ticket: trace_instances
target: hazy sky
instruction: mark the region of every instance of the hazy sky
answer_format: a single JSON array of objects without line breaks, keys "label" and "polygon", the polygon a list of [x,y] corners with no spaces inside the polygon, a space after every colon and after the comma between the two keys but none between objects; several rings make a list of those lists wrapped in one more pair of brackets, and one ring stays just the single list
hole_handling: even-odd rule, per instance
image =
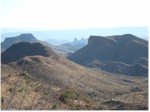
[{"label": "hazy sky", "polygon": [[103,28],[110,27],[131,26],[147,26],[148,24],[149,17],[148,16],[148,4],[149,0],[0,0],[1,4],[1,25],[0,25],[2,28],[7,27],[11,28],[12,27],[33,28],[46,28],[50,30],[59,29],[70,29],[91,28]]}]

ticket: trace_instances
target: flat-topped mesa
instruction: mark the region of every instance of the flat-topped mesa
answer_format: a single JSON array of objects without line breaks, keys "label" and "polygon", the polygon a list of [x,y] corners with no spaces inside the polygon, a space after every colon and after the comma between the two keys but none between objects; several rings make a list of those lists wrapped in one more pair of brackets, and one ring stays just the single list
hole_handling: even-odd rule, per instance
[{"label": "flat-topped mesa", "polygon": [[24,33],[26,34],[21,34],[18,36],[13,37],[9,37],[4,40],[5,41],[1,43],[1,47],[6,50],[7,49],[14,44],[21,42],[27,42],[32,43],[39,42],[33,35],[29,33]]},{"label": "flat-topped mesa", "polygon": [[15,61],[26,56],[35,56],[37,55],[47,57],[52,56],[50,57],[58,58],[59,56],[50,48],[40,43],[33,43],[33,44],[25,42],[21,42],[13,45],[4,52],[2,54],[2,63],[4,64]]},{"label": "flat-topped mesa", "polygon": [[[20,35],[13,38],[19,39],[23,40],[21,39],[26,40],[37,39],[30,33],[25,33],[24,34],[20,34]],[[9,37],[4,40],[6,41],[12,40],[12,37]]]}]

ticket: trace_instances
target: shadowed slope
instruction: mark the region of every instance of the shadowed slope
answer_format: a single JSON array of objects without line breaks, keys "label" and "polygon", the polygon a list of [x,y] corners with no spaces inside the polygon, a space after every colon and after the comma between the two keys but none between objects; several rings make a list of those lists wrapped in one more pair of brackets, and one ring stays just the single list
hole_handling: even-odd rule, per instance
[{"label": "shadowed slope", "polygon": [[[148,71],[147,69],[148,69],[146,62],[143,63],[143,62],[145,60],[149,59],[148,58],[148,42],[133,35],[129,34],[124,34],[126,35],[119,35],[103,37],[99,36],[90,36],[89,40],[88,41],[88,45],[87,45],[70,56],[67,58],[79,64],[90,67],[102,68],[103,69],[110,72],[110,71],[114,73],[121,73],[131,75],[147,75]],[[135,68],[135,70],[131,69],[135,67],[132,67],[130,68],[132,72],[130,74],[130,70],[128,70],[125,72],[122,70],[119,71],[121,72],[117,72],[117,69],[123,69],[122,66],[119,68],[114,69],[113,66],[110,66],[111,65],[117,64],[118,62],[121,63],[123,63],[124,66],[126,66],[126,64],[133,65],[138,63],[139,64],[146,66],[145,70],[139,70],[139,72],[137,73]],[[108,63],[109,65],[109,71],[107,66],[107,64]],[[138,69],[142,69],[144,68],[138,67]],[[113,63],[114,64],[110,64],[112,61]],[[146,58],[144,60],[142,58]],[[116,63],[114,63],[115,60]],[[141,61],[138,60],[143,60]]]},{"label": "shadowed slope", "polygon": [[21,42],[13,45],[4,52],[3,51],[1,60],[3,64],[9,63],[17,60],[23,57],[28,56],[38,55],[45,56],[45,57],[52,56],[56,58],[58,58],[58,55],[50,48],[46,46],[39,43],[35,43],[31,44],[26,42]]}]

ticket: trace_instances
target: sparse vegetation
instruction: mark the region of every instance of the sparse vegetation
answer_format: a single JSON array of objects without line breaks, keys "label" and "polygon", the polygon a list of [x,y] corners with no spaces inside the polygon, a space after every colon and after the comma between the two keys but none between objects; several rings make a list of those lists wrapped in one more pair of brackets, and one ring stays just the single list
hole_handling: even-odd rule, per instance
[{"label": "sparse vegetation", "polygon": [[[58,54],[48,51],[49,55],[47,56],[35,55],[17,58],[13,62],[11,59],[11,63],[6,64],[2,64],[2,74],[1,76],[3,80],[1,85],[2,91],[2,95],[1,99],[2,105],[1,104],[2,110],[111,110],[131,110],[135,109],[139,110],[141,109],[143,110],[148,109],[148,78],[145,76],[142,77],[138,76],[129,76],[121,74],[113,74],[105,72],[101,70],[92,70],[79,65],[72,62],[62,57],[53,59]],[[44,47],[44,51],[51,50]]]},{"label": "sparse vegetation", "polygon": [[[131,92],[139,90],[138,88],[144,88],[139,91],[142,92],[146,91],[147,86],[147,82],[144,77],[139,79],[134,77],[134,78],[128,76],[112,75],[107,75],[103,74],[103,80],[102,80],[96,76],[100,75],[98,73],[93,71],[91,75],[90,81],[84,88],[80,89],[80,86],[76,86],[76,82],[80,81],[81,83],[85,81],[87,82],[88,76],[90,72],[87,73],[83,78],[84,79],[76,78],[73,80],[77,80],[73,83],[74,87],[71,87],[71,83],[70,83],[66,81],[66,85],[67,83],[69,87],[64,89],[59,92],[59,88],[63,88],[61,82],[57,81],[57,87],[56,85],[51,87],[49,84],[55,84],[53,83],[48,82],[45,80],[51,81],[51,79],[46,79],[39,80],[35,77],[31,76],[29,77],[25,75],[21,76],[18,82],[14,98],[13,97],[12,103],[9,108],[6,106],[13,91],[13,84],[15,84],[18,75],[14,75],[16,72],[15,70],[13,74],[12,73],[9,77],[4,80],[2,80],[2,95],[6,98],[4,103],[2,103],[2,109],[5,110],[9,109],[12,105],[17,105],[12,108],[17,109],[19,109],[20,102],[24,95],[26,90],[26,86],[29,90],[28,89],[28,94],[25,95],[22,105],[20,109],[33,109],[31,110],[38,109],[36,110],[45,109],[49,109],[56,110],[60,109],[79,110],[99,110],[106,109],[104,110],[111,109],[134,109],[138,107],[134,104],[129,101],[136,100],[124,96],[130,96],[132,95],[127,95]],[[119,102],[122,102],[122,104],[116,104],[116,102],[110,102],[106,104],[105,99],[110,99],[106,96],[109,95],[115,99]],[[36,73],[37,74],[45,74],[42,76],[45,76],[47,68],[44,72],[39,72],[41,68],[37,68],[38,72],[34,71],[28,72],[28,74],[33,74],[32,72]],[[90,92],[89,91],[85,92],[86,88],[86,87],[90,87],[89,88],[88,90],[93,89],[99,89],[100,92],[98,94],[94,90]],[[147,108],[146,103],[142,106],[140,106],[140,109],[145,109]],[[124,82],[123,83],[122,78],[132,81],[132,83],[128,82]],[[147,97],[137,100],[140,102],[146,101]],[[99,94],[104,96],[102,100],[97,100],[102,98],[97,95]],[[6,74],[7,75],[8,70],[6,66]],[[2,68],[2,72],[4,72],[5,68]],[[109,79],[114,80],[110,83]],[[60,93],[57,97],[56,93]],[[62,77],[63,81],[66,78]],[[145,94],[141,95],[144,96],[148,96]],[[4,90],[4,86],[5,88],[8,92]],[[9,81],[13,79],[13,82]],[[102,92],[105,92],[105,94],[102,94]],[[99,82],[100,84],[102,86],[99,86]],[[102,88],[106,88],[102,90],[101,91]],[[93,98],[96,99],[96,100],[91,99]],[[79,71],[83,71],[83,69]],[[108,85],[110,86],[106,86],[106,84]],[[136,85],[136,87],[134,86],[132,85]],[[38,66],[33,66],[36,67]],[[63,75],[58,75],[61,76]],[[105,80],[106,82],[103,81]],[[140,81],[141,83],[138,82]]]},{"label": "sparse vegetation", "polygon": [[67,103],[68,99],[69,100],[73,101],[71,100],[77,100],[81,98],[81,97],[80,93],[76,90],[72,88],[70,88],[66,90],[60,95],[59,100],[65,103]]}]

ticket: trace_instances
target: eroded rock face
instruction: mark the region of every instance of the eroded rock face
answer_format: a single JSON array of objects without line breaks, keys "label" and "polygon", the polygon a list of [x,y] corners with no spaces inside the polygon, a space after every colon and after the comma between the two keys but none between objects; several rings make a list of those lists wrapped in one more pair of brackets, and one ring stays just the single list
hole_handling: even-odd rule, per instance
[{"label": "eroded rock face", "polygon": [[[132,67],[136,65],[133,64],[137,64],[137,63],[142,65],[147,66],[146,62],[148,58],[148,42],[133,35],[129,34],[124,34],[126,35],[118,35],[102,37],[103,36],[90,36],[88,41],[88,45],[87,45],[70,56],[69,55],[69,59],[79,64],[90,67],[94,67],[97,66],[97,68],[101,68],[107,71],[116,73],[131,74],[140,74],[140,72],[136,73],[135,68],[138,68],[136,67]],[[142,68],[139,67],[141,74],[145,74],[148,73],[147,70],[148,72],[147,68],[144,68],[144,73]],[[100,62],[102,63],[97,65],[97,63],[92,63],[95,61],[93,60],[98,60],[96,61]],[[115,70],[110,70],[109,68],[113,69]],[[123,70],[126,69],[128,70]],[[105,68],[104,66],[105,64]]]}]

